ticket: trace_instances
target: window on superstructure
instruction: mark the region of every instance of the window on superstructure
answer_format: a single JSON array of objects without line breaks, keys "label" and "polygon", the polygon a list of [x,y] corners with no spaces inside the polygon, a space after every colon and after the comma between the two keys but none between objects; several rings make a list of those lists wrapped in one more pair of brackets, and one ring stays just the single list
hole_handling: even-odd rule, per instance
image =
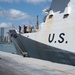
[{"label": "window on superstructure", "polygon": [[52,13],[50,16],[49,14],[49,19],[53,17]]},{"label": "window on superstructure", "polygon": [[67,18],[69,15],[70,14],[64,14],[63,18]]},{"label": "window on superstructure", "polygon": [[53,17],[54,14],[53,10],[50,10],[49,17],[49,19]]},{"label": "window on superstructure", "polygon": [[65,9],[63,18],[66,18],[70,15],[71,11],[71,7],[69,6],[68,5]]}]

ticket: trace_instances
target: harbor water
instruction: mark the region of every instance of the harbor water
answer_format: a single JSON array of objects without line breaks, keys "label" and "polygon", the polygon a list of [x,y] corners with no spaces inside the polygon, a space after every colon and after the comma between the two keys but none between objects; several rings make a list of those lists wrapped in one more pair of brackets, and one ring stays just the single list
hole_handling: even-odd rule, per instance
[{"label": "harbor water", "polygon": [[2,43],[0,45],[0,51],[11,53],[15,54],[19,54],[15,47],[12,43],[10,44],[6,43],[8,44]]}]

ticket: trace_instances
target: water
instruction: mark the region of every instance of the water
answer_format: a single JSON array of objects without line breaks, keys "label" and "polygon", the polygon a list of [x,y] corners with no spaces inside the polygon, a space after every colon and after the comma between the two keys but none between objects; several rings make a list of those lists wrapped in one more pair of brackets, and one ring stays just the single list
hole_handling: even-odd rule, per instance
[{"label": "water", "polygon": [[0,44],[0,51],[9,52],[9,53],[18,54],[18,53],[16,49],[13,44]]}]

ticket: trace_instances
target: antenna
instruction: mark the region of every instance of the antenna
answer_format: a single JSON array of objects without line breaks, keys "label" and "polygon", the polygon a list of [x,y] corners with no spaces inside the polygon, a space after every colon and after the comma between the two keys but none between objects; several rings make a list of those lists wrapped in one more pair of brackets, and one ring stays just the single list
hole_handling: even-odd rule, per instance
[{"label": "antenna", "polygon": [[37,16],[37,20],[36,25],[36,29],[39,29],[38,17],[38,14]]}]

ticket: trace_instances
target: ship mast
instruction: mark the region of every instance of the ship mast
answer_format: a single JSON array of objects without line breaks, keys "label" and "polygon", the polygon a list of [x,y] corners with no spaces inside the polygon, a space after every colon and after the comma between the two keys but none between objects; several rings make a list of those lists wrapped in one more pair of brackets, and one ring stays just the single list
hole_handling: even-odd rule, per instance
[{"label": "ship mast", "polygon": [[37,20],[36,25],[36,29],[39,29],[38,17],[38,14],[37,16]]}]

